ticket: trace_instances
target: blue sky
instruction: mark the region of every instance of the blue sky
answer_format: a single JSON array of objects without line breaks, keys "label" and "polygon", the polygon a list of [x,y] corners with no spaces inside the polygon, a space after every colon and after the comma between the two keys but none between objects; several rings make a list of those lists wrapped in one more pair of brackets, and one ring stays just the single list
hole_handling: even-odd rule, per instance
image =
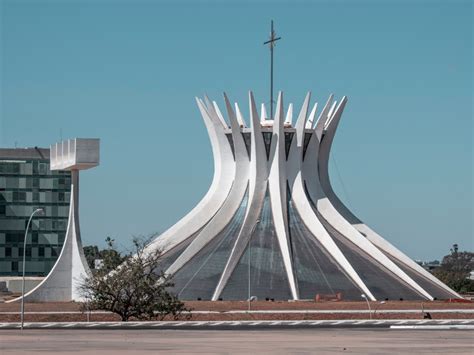
[{"label": "blue sky", "polygon": [[330,93],[350,98],[335,140],[333,152],[338,169],[331,165],[333,183],[340,196],[360,218],[414,259],[441,258],[455,242],[463,249],[473,250],[473,190],[472,3],[468,1],[281,1],[274,2],[218,1],[15,1],[1,0],[1,38],[0,147],[47,146],[63,137],[101,137],[101,166],[81,174],[81,227],[84,244],[102,244],[106,236],[112,236],[123,246],[129,246],[131,236],[164,231],[194,206],[206,192],[213,175],[211,150],[205,128],[194,101],[194,96],[206,94],[221,103],[223,91],[240,104],[247,116],[247,92],[252,88],[258,101],[268,101],[269,53],[262,43],[268,38],[270,20],[274,18],[277,33],[282,36],[275,51],[275,89],[284,91],[286,103],[293,102],[297,112],[307,90],[313,91],[313,100],[325,101]]}]

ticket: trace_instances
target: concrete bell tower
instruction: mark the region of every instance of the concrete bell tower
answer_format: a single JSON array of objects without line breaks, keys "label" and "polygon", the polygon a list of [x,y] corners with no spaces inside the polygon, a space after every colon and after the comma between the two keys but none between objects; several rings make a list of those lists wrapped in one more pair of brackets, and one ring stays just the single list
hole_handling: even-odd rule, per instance
[{"label": "concrete bell tower", "polygon": [[[79,288],[81,280],[90,273],[83,251],[79,222],[79,171],[89,169],[99,165],[100,157],[100,139],[89,139],[75,138],[56,143],[50,147],[50,170],[66,170],[71,171],[71,192],[68,224],[64,243],[60,255],[50,272],[42,282],[24,296],[26,301],[35,302],[58,302],[81,301],[82,297]],[[9,302],[20,301],[20,297]]]}]

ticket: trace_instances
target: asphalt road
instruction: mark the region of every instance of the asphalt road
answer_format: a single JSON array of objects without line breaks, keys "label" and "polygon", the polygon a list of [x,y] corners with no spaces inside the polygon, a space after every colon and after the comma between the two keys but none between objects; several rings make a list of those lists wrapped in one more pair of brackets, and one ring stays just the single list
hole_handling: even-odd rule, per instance
[{"label": "asphalt road", "polygon": [[277,354],[300,353],[333,354],[337,353],[356,354],[474,354],[474,331],[445,330],[335,329],[256,330],[236,330],[232,331],[220,330],[209,331],[205,330],[113,330],[46,329],[42,330],[0,330],[0,355],[38,353],[57,354],[66,353],[111,354],[115,355],[127,353],[134,354],[178,353],[183,354],[196,353],[207,354],[220,353],[244,354],[267,353]]}]

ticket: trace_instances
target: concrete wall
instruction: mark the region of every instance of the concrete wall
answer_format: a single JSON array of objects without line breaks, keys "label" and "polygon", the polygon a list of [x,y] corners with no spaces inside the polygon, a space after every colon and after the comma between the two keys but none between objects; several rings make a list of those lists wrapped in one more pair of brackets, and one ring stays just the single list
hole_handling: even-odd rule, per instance
[{"label": "concrete wall", "polygon": [[[8,291],[14,293],[21,293],[22,289],[22,278],[20,277],[3,277],[1,278],[0,279],[0,283],[5,282],[7,290]],[[38,285],[44,278],[42,277],[25,277],[25,293],[28,292]]]}]

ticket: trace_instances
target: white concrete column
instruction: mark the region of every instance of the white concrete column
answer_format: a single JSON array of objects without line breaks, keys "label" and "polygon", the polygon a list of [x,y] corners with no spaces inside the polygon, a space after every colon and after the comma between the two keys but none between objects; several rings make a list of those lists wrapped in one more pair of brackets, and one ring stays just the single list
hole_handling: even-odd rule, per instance
[{"label": "white concrete column", "polygon": [[[64,242],[61,252],[56,262],[50,272],[40,284],[25,294],[25,300],[29,302],[58,302],[79,301],[84,300],[80,290],[80,284],[90,272],[87,262],[84,255],[80,232],[79,221],[79,170],[74,170],[71,170],[71,192],[68,224]],[[21,300],[21,297],[9,301],[13,302]]]}]

